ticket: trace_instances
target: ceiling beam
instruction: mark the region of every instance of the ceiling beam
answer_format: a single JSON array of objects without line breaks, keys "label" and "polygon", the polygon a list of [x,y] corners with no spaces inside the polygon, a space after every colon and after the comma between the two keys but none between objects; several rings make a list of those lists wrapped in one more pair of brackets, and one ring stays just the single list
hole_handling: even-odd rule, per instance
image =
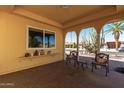
[{"label": "ceiling beam", "polygon": [[45,17],[43,17],[34,13],[28,11],[18,7],[16,7],[13,11],[13,13],[27,18],[40,22],[50,25],[60,28],[63,28],[63,25],[53,20],[49,19]]},{"label": "ceiling beam", "polygon": [[117,13],[116,10],[116,6],[112,7],[114,6],[110,7],[107,9],[102,10],[95,12],[91,12],[89,15],[81,17],[75,20],[73,20],[68,23],[63,24],[64,28],[64,29],[72,27],[76,25],[85,23],[89,22],[93,20],[96,20],[100,18],[109,16]]},{"label": "ceiling beam", "polygon": [[11,12],[14,10],[15,6],[16,5],[0,5],[0,10],[4,11]]}]

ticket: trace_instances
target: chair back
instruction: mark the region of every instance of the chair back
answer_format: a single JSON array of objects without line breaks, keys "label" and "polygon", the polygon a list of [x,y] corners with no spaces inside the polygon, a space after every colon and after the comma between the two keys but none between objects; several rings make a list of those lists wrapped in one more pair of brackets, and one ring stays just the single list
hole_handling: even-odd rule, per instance
[{"label": "chair back", "polygon": [[104,53],[97,53],[95,57],[95,61],[99,64],[108,64],[109,60],[109,55]]},{"label": "chair back", "polygon": [[77,60],[78,59],[78,55],[77,51],[71,51],[70,54],[71,57],[72,55],[72,59]]}]

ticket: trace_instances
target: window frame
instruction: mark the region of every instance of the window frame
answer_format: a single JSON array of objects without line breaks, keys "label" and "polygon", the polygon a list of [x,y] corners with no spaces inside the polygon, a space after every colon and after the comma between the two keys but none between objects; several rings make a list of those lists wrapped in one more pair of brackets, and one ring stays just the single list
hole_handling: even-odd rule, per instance
[{"label": "window frame", "polygon": [[[45,29],[41,28],[28,25],[27,27],[26,36],[26,50],[35,50],[48,49],[56,49],[56,32],[48,29]],[[43,48],[29,48],[29,28],[32,28],[37,29],[43,31]],[[51,48],[45,48],[45,33],[46,31],[54,33],[55,39],[54,43],[55,41],[55,47]]]}]

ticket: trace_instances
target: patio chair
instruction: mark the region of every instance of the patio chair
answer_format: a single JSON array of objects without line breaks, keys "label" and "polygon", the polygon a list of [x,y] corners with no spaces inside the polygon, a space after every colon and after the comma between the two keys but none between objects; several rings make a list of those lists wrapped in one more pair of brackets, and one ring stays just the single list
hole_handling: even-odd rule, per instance
[{"label": "patio chair", "polygon": [[70,51],[70,54],[68,56],[66,53],[66,64],[73,62],[74,63],[74,67],[76,67],[77,63],[78,65],[77,61],[78,63],[77,58],[78,56],[76,51]]},{"label": "patio chair", "polygon": [[66,54],[66,62],[65,60],[66,64],[67,64],[71,62],[71,58],[70,54]]},{"label": "patio chair", "polygon": [[71,50],[70,55],[66,55],[66,64],[73,62],[74,63],[74,67],[80,68],[79,67],[80,63],[84,71],[84,65],[85,63],[86,67],[88,67],[86,62],[78,61],[78,52],[76,51],[72,51]]},{"label": "patio chair", "polygon": [[104,53],[98,53],[95,55],[95,59],[93,59],[92,64],[92,73],[94,69],[94,66],[96,70],[97,69],[97,65],[99,65],[102,69],[102,67],[106,69],[106,75],[105,73],[106,77],[109,72],[109,55]]}]

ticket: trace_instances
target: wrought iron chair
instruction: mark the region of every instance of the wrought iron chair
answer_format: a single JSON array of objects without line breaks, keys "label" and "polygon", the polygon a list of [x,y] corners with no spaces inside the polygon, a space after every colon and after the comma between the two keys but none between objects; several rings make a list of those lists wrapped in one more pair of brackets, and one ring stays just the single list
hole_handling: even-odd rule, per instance
[{"label": "wrought iron chair", "polygon": [[71,50],[70,55],[66,55],[66,64],[73,62],[74,63],[74,67],[80,68],[79,67],[80,63],[84,71],[84,65],[85,63],[86,67],[88,67],[86,62],[78,61],[78,52],[76,51],[72,51]]},{"label": "wrought iron chair", "polygon": [[70,54],[66,54],[66,61],[65,59],[66,64],[70,63],[71,62],[71,58]]},{"label": "wrought iron chair", "polygon": [[78,60],[77,62],[78,56],[77,51],[70,51],[70,54],[68,55],[66,55],[66,64],[73,62],[74,63],[74,67],[76,67],[76,66],[78,63],[77,64]]},{"label": "wrought iron chair", "polygon": [[109,72],[109,55],[104,53],[98,53],[95,55],[95,59],[93,59],[92,64],[92,73],[95,66],[95,69],[97,69],[97,65],[101,66],[101,69],[103,66],[106,70],[106,75],[105,73],[106,77]]}]

